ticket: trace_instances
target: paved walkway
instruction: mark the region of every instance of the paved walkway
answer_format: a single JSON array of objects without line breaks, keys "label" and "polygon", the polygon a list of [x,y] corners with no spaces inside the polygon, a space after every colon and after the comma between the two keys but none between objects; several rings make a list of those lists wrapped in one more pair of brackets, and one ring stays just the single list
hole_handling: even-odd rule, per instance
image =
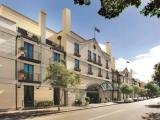
[{"label": "paved walkway", "polygon": [[[114,105],[117,103],[109,102],[107,103],[94,104],[90,104],[86,106],[66,106],[60,107],[61,109],[60,113],[61,112],[76,111],[77,110],[89,109],[93,108],[107,106]],[[20,113],[27,112],[42,111],[56,111],[59,109],[57,107],[53,107],[53,108],[39,109],[24,110],[9,111],[5,112],[0,112],[0,115],[5,114]]]}]

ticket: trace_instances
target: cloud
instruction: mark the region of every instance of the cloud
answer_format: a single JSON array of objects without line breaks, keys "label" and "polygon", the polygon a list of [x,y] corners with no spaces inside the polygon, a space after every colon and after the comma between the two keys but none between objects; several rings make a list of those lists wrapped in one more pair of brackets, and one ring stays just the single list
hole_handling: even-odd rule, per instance
[{"label": "cloud", "polygon": [[99,44],[100,48],[105,52],[106,50],[105,45],[100,43]]},{"label": "cloud", "polygon": [[143,81],[144,81],[148,82],[147,81],[152,79],[152,76],[154,72],[154,68],[153,70],[155,64],[159,62],[160,62],[160,45],[159,45],[155,47],[154,47],[149,50],[149,52],[141,54],[138,55],[134,57],[134,59],[129,62],[131,63],[125,63],[129,60],[123,59],[125,58],[120,58],[116,60],[116,68],[119,70],[121,70],[125,68],[125,67],[129,67],[128,68],[133,70],[133,77],[137,78]]}]

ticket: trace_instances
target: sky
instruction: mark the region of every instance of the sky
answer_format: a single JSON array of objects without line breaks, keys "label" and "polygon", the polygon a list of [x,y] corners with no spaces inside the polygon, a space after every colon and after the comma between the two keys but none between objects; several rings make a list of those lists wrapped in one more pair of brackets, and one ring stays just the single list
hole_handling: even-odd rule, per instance
[{"label": "sky", "polygon": [[[89,6],[79,6],[74,4],[72,0],[0,0],[0,3],[6,5],[11,8],[17,11],[34,20],[38,21],[38,13],[42,8],[47,14],[46,23],[48,27],[52,29],[57,32],[61,30],[62,26],[62,10],[67,7],[67,8],[71,9],[72,17],[72,30],[86,39],[89,39],[93,38],[94,30],[95,26],[99,28],[101,32],[96,34],[96,38],[103,50],[104,48],[104,42],[110,42],[112,49],[112,54],[116,59],[116,68],[121,71],[124,67],[128,67],[129,69],[133,69],[134,73],[134,77],[138,78],[144,81],[150,80],[153,73],[153,65],[160,61],[160,23],[160,19],[155,17],[149,18],[151,17],[145,17],[140,14],[139,11],[141,7],[137,9],[133,7],[127,8],[119,17],[109,20],[106,19],[98,15],[97,12],[100,8],[100,4],[99,0],[92,0],[92,4]],[[144,5],[149,0],[144,0]],[[130,63],[126,65],[126,61],[130,61]]]}]

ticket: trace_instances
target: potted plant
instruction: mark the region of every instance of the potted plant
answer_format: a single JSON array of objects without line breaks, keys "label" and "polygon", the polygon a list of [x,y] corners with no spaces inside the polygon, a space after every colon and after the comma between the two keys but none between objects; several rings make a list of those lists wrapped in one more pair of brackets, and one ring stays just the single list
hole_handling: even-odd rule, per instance
[{"label": "potted plant", "polygon": [[32,41],[38,42],[39,40],[37,36],[36,35],[32,35],[31,40],[32,38]]},{"label": "potted plant", "polygon": [[20,54],[21,56],[25,56],[26,51],[27,52],[25,47],[21,47],[19,48]]},{"label": "potted plant", "polygon": [[90,102],[90,98],[88,97],[86,97],[85,100],[85,102],[86,100],[85,105],[88,105]]},{"label": "potted plant", "polygon": [[18,76],[18,80],[23,81],[21,80],[25,80],[25,71],[24,70],[20,70]]}]

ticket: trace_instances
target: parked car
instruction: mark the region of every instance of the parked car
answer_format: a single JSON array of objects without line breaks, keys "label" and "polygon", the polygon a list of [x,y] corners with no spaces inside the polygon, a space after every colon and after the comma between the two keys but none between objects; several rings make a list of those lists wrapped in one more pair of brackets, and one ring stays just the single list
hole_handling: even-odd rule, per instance
[{"label": "parked car", "polygon": [[142,101],[143,99],[143,97],[138,97],[138,101]]},{"label": "parked car", "polygon": [[138,101],[138,98],[133,98],[133,101],[136,102]]},{"label": "parked car", "polygon": [[128,98],[123,101],[126,103],[132,103],[133,101],[133,99],[132,98]]}]

